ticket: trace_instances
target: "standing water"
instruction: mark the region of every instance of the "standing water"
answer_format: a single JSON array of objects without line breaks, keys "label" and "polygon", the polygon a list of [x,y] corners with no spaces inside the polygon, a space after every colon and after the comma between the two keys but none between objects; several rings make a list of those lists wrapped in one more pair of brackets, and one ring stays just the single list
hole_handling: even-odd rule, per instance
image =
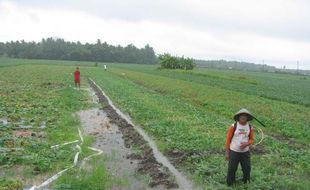
[{"label": "standing water", "polygon": [[101,91],[102,93],[107,99],[109,103],[112,107],[117,113],[118,114],[130,124],[133,125],[137,132],[143,137],[145,141],[147,141],[149,145],[152,149],[155,157],[158,162],[162,164],[170,170],[170,171],[175,177],[180,189],[186,190],[190,190],[194,189],[192,183],[180,172],[172,165],[169,161],[158,149],[155,142],[153,141],[141,127],[134,125],[129,116],[126,115],[117,108],[110,99],[101,88],[101,87],[96,84],[92,79],[90,79]]}]

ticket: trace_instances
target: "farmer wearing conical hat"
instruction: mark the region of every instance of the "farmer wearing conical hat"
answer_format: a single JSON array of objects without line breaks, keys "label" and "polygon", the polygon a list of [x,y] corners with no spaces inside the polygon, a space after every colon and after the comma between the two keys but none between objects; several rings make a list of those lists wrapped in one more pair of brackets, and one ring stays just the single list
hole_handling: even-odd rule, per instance
[{"label": "farmer wearing conical hat", "polygon": [[249,147],[254,141],[254,133],[252,127],[249,123],[253,118],[252,114],[246,109],[242,109],[233,116],[235,123],[230,126],[227,133],[226,141],[225,145],[226,151],[226,160],[229,160],[228,166],[227,181],[227,185],[230,186],[235,182],[235,173],[240,162],[243,173],[243,182],[246,183],[250,181],[250,177],[251,167]]}]

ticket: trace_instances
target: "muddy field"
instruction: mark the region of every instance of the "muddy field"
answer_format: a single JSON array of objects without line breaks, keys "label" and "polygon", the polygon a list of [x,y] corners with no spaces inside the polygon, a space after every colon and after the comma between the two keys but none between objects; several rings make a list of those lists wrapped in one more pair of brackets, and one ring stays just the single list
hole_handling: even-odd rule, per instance
[{"label": "muddy field", "polygon": [[125,156],[133,161],[137,161],[137,167],[135,171],[142,175],[146,174],[150,176],[149,184],[148,182],[149,187],[154,187],[163,186],[166,188],[170,189],[174,188],[178,188],[178,184],[175,182],[174,178],[167,168],[161,164],[157,162],[155,158],[152,150],[148,144],[139,133],[135,130],[133,125],[130,124],[124,119],[119,115],[117,113],[109,103],[107,99],[93,82],[89,80],[89,83],[91,87],[95,92],[99,100],[99,102],[102,106],[102,110],[106,115],[110,122],[118,126],[123,138],[125,146],[127,149],[134,147],[140,150],[138,153],[130,153]]},{"label": "muddy field", "polygon": [[[74,189],[78,190],[91,189],[132,190],[157,189],[195,189],[202,187],[206,189],[245,189],[249,188],[260,189],[306,189],[310,186],[309,175],[309,114],[310,110],[307,102],[308,82],[296,75],[281,75],[274,73],[223,71],[217,71],[206,69],[189,72],[158,70],[155,66],[120,64],[112,63],[107,71],[100,67],[81,67],[81,88],[74,88],[72,73],[77,62],[64,62],[74,66],[57,65],[56,61],[46,61],[51,64],[46,65],[39,60],[38,65],[23,65],[0,68],[0,153],[0,189],[19,189],[41,184],[58,172],[71,166],[79,151],[78,144],[81,149],[77,165],[66,172],[51,184],[48,188],[57,190]],[[251,123],[255,127],[261,127],[261,131],[256,129],[254,144],[260,144],[251,148],[251,160],[252,166],[250,186],[238,182],[234,188],[228,188],[226,183],[227,167],[224,146],[227,128],[233,122],[231,115],[244,105],[267,126],[263,127],[256,122]],[[240,166],[236,175],[238,181],[243,176]],[[92,102],[88,91],[95,100],[99,96],[100,104]],[[92,86],[97,93],[90,89],[87,77],[91,77]],[[68,142],[76,142],[57,148],[50,148]],[[85,141],[80,141],[78,127],[81,131]],[[80,113],[80,122],[74,113]],[[264,140],[260,142],[262,135],[263,130]],[[255,86],[250,83],[257,80]],[[291,84],[289,89],[286,84]]]}]

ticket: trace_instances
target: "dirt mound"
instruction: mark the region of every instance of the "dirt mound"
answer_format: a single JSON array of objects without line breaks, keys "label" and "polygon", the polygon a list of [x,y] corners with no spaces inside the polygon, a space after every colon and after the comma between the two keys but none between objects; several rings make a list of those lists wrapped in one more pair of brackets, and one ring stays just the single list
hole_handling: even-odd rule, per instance
[{"label": "dirt mound", "polygon": [[250,152],[254,154],[264,154],[268,153],[268,152],[263,145],[259,144],[260,145],[251,146],[250,148]]},{"label": "dirt mound", "polygon": [[149,185],[151,187],[162,185],[168,188],[177,188],[178,186],[171,174],[162,164],[158,163],[154,156],[152,149],[150,148],[148,144],[139,133],[135,130],[133,125],[130,124],[124,119],[119,115],[117,113],[108,102],[107,98],[103,94],[93,82],[89,80],[89,83],[91,87],[95,92],[99,100],[103,107],[103,111],[107,114],[107,116],[112,124],[113,123],[119,126],[119,129],[123,135],[124,142],[126,148],[130,148],[134,146],[139,148],[143,152],[140,154],[131,154],[126,157],[130,159],[134,159],[138,160],[138,167],[136,171],[142,174],[148,174],[151,178]]}]

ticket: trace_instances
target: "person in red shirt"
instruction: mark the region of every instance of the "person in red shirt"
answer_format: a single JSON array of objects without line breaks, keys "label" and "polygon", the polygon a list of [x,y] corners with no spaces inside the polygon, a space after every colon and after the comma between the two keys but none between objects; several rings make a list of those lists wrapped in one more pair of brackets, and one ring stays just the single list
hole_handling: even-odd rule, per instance
[{"label": "person in red shirt", "polygon": [[77,85],[80,89],[80,74],[79,67],[76,67],[76,71],[74,73],[74,77],[75,87],[77,87]]}]

